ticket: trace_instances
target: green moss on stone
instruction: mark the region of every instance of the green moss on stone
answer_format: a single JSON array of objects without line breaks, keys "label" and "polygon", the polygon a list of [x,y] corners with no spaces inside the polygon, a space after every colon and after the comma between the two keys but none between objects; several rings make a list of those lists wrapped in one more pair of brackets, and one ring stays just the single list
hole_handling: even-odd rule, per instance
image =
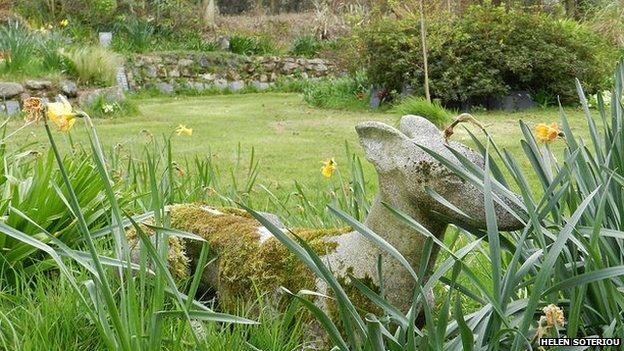
[{"label": "green moss on stone", "polygon": [[[235,308],[240,299],[256,298],[256,290],[263,292],[272,292],[283,286],[294,292],[304,289],[314,289],[316,279],[313,273],[281,243],[272,236],[261,243],[258,229],[262,225],[243,210],[232,208],[220,208],[221,215],[207,211],[197,204],[175,205],[171,209],[171,221],[172,227],[200,235],[209,243],[211,251],[217,253],[218,259],[217,295],[221,306],[228,310]],[[294,229],[293,233],[305,240],[320,256],[335,250],[335,243],[323,241],[323,238],[348,232],[351,228],[316,230]],[[192,258],[198,257],[201,249],[201,243],[188,240],[186,244],[187,255]],[[206,289],[211,282],[203,281],[202,287]]]},{"label": "green moss on stone", "polygon": [[[184,244],[180,238],[172,236],[169,236],[168,240],[169,248],[168,257],[169,269],[173,276],[178,280],[184,280],[190,277],[190,268],[189,270],[190,260],[188,256],[187,256]],[[127,231],[126,236],[130,250],[138,254],[138,249],[140,246],[140,241],[134,228],[132,228]],[[145,225],[141,225],[141,229],[150,236],[154,234],[154,231],[150,229]]]}]

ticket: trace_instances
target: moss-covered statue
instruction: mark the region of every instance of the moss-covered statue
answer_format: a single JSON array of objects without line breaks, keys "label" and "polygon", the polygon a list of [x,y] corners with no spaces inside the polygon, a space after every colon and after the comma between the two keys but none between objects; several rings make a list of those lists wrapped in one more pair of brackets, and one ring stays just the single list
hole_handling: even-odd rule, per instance
[{"label": "moss-covered statue", "polygon": [[[379,190],[365,224],[400,251],[417,271],[425,237],[417,233],[389,211],[382,202],[410,215],[441,240],[448,223],[438,218],[446,217],[458,223],[482,228],[486,226],[483,194],[477,188],[462,180],[417,146],[422,145],[460,164],[446,146],[452,147],[476,164],[483,167],[483,158],[463,145],[455,142],[447,143],[441,132],[425,118],[414,116],[403,116],[398,129],[380,122],[367,122],[359,124],[356,129],[367,159],[373,163],[378,174]],[[227,310],[240,298],[255,298],[258,290],[273,293],[283,286],[295,292],[305,288],[329,294],[325,285],[318,279],[265,228],[244,211],[230,208],[214,208],[197,204],[182,204],[169,207],[172,227],[200,235],[208,241],[212,250],[218,254],[218,259],[205,269],[200,290],[205,292],[214,291],[221,305]],[[325,230],[294,229],[296,234],[308,241],[345,285],[347,292],[355,294],[356,289],[349,286],[348,274],[359,278],[373,289],[379,285],[377,269],[378,255],[382,257],[382,273],[384,289],[387,299],[404,313],[408,310],[411,302],[414,282],[410,274],[391,257],[359,233],[347,229]],[[200,243],[191,240],[181,243],[185,256],[171,255],[170,264],[178,276],[195,267],[201,247]],[[522,225],[500,205],[496,205],[497,222],[501,229],[515,229]],[[428,195],[427,186],[439,194],[469,217],[464,216],[442,205]],[[359,308],[372,308],[361,298]],[[429,261],[432,265],[438,253],[435,249]],[[432,216],[432,210],[443,215]]]}]

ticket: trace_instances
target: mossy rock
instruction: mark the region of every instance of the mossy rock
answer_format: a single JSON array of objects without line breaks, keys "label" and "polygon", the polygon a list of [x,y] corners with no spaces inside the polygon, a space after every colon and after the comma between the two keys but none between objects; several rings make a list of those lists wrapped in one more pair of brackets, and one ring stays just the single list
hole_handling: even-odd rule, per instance
[{"label": "mossy rock", "polygon": [[[240,299],[256,298],[256,291],[274,293],[282,286],[294,292],[304,289],[314,289],[316,285],[316,277],[305,265],[259,223],[246,212],[235,208],[225,208],[215,209],[197,204],[174,205],[170,209],[172,227],[199,235],[208,242],[211,252],[218,256],[215,264],[205,269],[200,288],[203,292],[214,290],[223,309],[230,310],[234,308]],[[308,229],[293,229],[292,233],[303,239],[321,256],[334,250],[336,243],[328,242],[322,238],[334,236],[349,232],[350,228],[312,230]],[[202,245],[199,241],[185,240],[185,248],[191,267],[196,267]]]},{"label": "mossy rock", "polygon": [[[234,313],[242,304],[256,301],[259,293],[265,295],[277,307],[286,306],[290,300],[280,293],[281,286],[295,293],[303,289],[316,291],[318,287],[318,278],[294,255],[265,228],[247,212],[236,208],[214,208],[198,204],[180,204],[168,207],[172,228],[199,235],[207,241],[211,255],[217,259],[204,269],[198,294],[202,296],[216,295],[221,310]],[[203,244],[199,241],[169,237],[170,248],[169,261],[170,269],[178,280],[188,279],[197,266]],[[335,252],[338,244],[332,240],[326,240],[351,232],[350,227],[327,229],[293,229],[287,232],[304,239],[320,257]],[[368,312],[381,313],[380,309],[359,292],[347,276],[337,276],[339,281],[362,315]],[[338,322],[339,318],[335,304],[330,300],[321,303],[317,300],[319,304],[325,306],[332,317]],[[359,279],[372,290],[378,293],[379,289],[370,276]],[[128,234],[131,245],[136,248],[136,235],[132,229]],[[329,291],[318,292],[332,296]]]}]

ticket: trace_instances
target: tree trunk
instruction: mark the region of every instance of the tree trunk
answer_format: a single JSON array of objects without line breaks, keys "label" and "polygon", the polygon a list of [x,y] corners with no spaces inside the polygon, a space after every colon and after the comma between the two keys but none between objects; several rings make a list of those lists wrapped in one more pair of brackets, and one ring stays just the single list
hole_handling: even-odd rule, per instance
[{"label": "tree trunk", "polygon": [[423,4],[424,0],[420,0],[420,14],[421,34],[421,38],[423,58],[424,85],[424,90],[427,101],[431,102],[431,99],[429,89],[428,62],[428,54],[426,42],[426,30],[425,19],[424,6]]},{"label": "tree trunk", "polygon": [[214,29],[216,25],[215,21],[216,11],[215,0],[204,0],[204,12],[203,17],[204,23],[212,29]]}]

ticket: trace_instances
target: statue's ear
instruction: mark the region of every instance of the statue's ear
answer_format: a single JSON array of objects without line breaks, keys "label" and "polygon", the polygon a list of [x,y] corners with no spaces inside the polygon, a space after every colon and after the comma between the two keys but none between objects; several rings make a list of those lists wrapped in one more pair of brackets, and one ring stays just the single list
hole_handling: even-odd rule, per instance
[{"label": "statue's ear", "polygon": [[401,118],[399,125],[399,130],[403,133],[409,138],[414,138],[418,136],[427,136],[435,138],[441,137],[441,132],[434,124],[424,117],[412,115],[406,115]]},{"label": "statue's ear", "polygon": [[381,122],[364,122],[355,126],[365,153],[366,159],[375,165],[378,171],[383,172],[391,171],[397,167],[396,157],[402,154],[401,149],[406,141],[409,141],[405,135],[398,130]]}]

